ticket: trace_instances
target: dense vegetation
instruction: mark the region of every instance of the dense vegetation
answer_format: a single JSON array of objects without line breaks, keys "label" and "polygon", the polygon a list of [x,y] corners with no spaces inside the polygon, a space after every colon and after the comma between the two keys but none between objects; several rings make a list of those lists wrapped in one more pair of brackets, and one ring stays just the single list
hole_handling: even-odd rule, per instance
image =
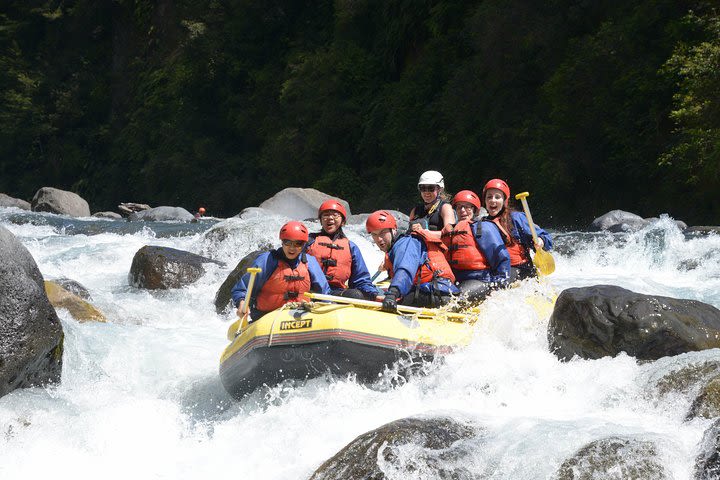
[{"label": "dense vegetation", "polygon": [[211,214],[227,215],[256,204],[285,186],[311,186],[349,200],[355,211],[384,207],[408,210],[418,197],[414,187],[419,172],[431,168],[444,172],[449,190],[480,189],[486,178],[505,177],[515,189],[530,190],[538,218],[546,225],[579,225],[615,207],[650,216],[664,211],[692,223],[718,223],[720,208],[720,14],[704,1],[640,0],[629,2],[602,0],[334,0],[157,0],[153,2],[125,0],[5,0],[0,7],[0,191],[28,200],[41,185],[75,190],[89,200],[93,210],[112,209],[120,200],[207,208]]}]

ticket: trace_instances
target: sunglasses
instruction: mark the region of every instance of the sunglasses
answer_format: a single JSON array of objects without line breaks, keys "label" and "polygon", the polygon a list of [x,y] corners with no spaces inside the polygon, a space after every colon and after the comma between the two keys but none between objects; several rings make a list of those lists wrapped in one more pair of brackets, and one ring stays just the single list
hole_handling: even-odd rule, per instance
[{"label": "sunglasses", "polygon": [[338,212],[324,212],[319,216],[322,218],[340,218],[343,216]]},{"label": "sunglasses", "polygon": [[429,185],[420,185],[418,188],[420,192],[433,192],[435,191],[437,187],[433,185],[427,186]]},{"label": "sunglasses", "polygon": [[305,244],[306,242],[302,241],[284,240],[282,240],[282,245],[288,247],[302,248]]}]

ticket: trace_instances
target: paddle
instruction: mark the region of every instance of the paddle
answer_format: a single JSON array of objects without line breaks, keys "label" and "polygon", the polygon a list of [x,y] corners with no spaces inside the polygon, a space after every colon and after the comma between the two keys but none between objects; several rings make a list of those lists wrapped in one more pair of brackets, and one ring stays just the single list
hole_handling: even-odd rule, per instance
[{"label": "paddle", "polygon": [[251,267],[246,270],[250,275],[246,296],[242,308],[242,316],[241,320],[238,324],[238,329],[236,335],[240,333],[248,324],[248,320],[249,308],[251,297],[252,291],[254,284],[256,275],[262,271],[262,268]]},{"label": "paddle", "polygon": [[[356,306],[367,308],[381,308],[383,303],[369,300],[348,298],[317,293],[307,292],[303,296],[316,300],[355,305]],[[397,311],[407,313],[416,313],[425,316],[433,316],[442,315],[453,321],[466,321],[467,315],[459,313],[453,313],[424,308],[401,305],[397,305]]]},{"label": "paddle", "polygon": [[[555,263],[554,259],[550,253],[541,248],[536,250],[533,261],[540,275],[544,276],[552,274],[555,270]],[[521,201],[525,213],[529,224],[534,244],[537,243],[537,235],[535,229],[533,220],[526,199],[530,194],[527,192],[523,192],[515,195],[515,198]]]}]

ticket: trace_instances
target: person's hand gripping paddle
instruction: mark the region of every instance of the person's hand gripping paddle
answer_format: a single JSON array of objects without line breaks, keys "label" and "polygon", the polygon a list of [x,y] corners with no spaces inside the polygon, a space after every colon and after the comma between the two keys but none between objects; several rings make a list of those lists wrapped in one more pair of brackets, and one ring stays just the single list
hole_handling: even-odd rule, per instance
[{"label": "person's hand gripping paddle", "polygon": [[[554,259],[550,253],[541,248],[536,247],[535,256],[534,254],[533,262],[541,276],[546,276],[552,274],[555,270],[555,263]],[[537,245],[538,239],[535,229],[533,220],[526,199],[530,194],[527,192],[523,192],[515,195],[515,198],[521,201],[523,209],[528,220],[534,244]]]}]

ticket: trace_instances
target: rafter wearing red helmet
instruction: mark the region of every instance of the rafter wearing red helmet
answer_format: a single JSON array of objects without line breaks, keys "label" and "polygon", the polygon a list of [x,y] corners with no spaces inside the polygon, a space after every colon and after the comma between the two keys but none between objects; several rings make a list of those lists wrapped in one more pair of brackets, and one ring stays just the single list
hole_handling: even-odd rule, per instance
[{"label": "rafter wearing red helmet", "polygon": [[475,221],[481,207],[480,197],[472,191],[464,190],[457,193],[452,201],[459,221],[453,225],[446,225],[442,232],[442,240],[448,248],[446,257],[455,275],[461,291],[469,301],[474,302],[482,300],[495,288],[506,286],[510,275],[510,259],[497,228],[486,222]]},{"label": "rafter wearing red helmet", "polygon": [[511,281],[537,275],[529,251],[533,249],[541,248],[548,251],[552,249],[553,242],[549,233],[538,226],[534,225],[538,239],[538,244],[533,243],[529,222],[526,216],[523,212],[512,210],[511,193],[508,183],[500,179],[492,179],[485,184],[482,197],[488,214],[483,220],[493,222],[499,230],[511,258]]},{"label": "rafter wearing red helmet", "polygon": [[454,284],[454,276],[444,256],[445,247],[440,240],[430,238],[422,232],[414,232],[398,236],[397,222],[392,214],[384,209],[371,213],[366,222],[366,229],[380,250],[386,253],[384,265],[390,276],[391,283],[383,299],[383,310],[393,312],[397,311],[397,303],[400,299],[403,304],[428,307],[435,307],[448,302],[452,295],[460,292]]},{"label": "rafter wearing red helmet", "polygon": [[359,248],[346,237],[342,228],[346,223],[347,215],[346,207],[337,199],[329,199],[322,203],[318,210],[318,215],[321,225],[321,232],[311,233],[306,252],[318,260],[332,290],[332,294],[352,298],[363,298],[374,299],[379,293],[378,289],[373,285],[370,275]]},{"label": "rafter wearing red helmet", "polygon": [[[278,233],[282,244],[280,248],[260,254],[253,263],[252,267],[260,268],[261,272],[256,277],[251,297],[250,314],[250,321],[255,321],[267,313],[289,302],[306,301],[303,295],[309,291],[326,294],[330,293],[330,288],[317,260],[313,257],[305,254],[303,250],[309,237],[308,229],[301,221],[290,221],[283,225]],[[251,274],[245,273],[232,289],[231,297],[241,316]]]}]

